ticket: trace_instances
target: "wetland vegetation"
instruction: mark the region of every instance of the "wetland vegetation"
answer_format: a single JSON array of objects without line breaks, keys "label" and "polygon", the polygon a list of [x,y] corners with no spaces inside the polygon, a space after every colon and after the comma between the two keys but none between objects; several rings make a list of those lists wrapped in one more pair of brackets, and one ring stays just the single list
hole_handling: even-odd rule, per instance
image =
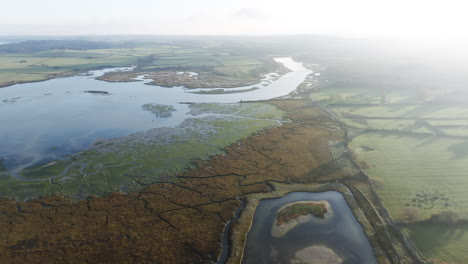
[{"label": "wetland vegetation", "polygon": [[[60,193],[69,196],[81,198],[91,195],[101,195],[114,191],[133,191],[153,182],[168,182],[191,166],[191,162],[196,159],[204,159],[214,154],[222,153],[222,148],[261,129],[280,125],[282,120],[282,112],[273,106],[260,103],[224,104],[190,104],[190,112],[192,116],[203,116],[205,117],[187,119],[181,124],[173,128],[156,128],[124,137],[97,141],[87,150],[69,156],[61,160],[29,167],[19,172],[15,180],[5,172],[2,176],[1,193],[2,197],[14,197],[21,199]],[[170,106],[147,104],[145,110],[151,111],[155,116],[165,118],[174,110]]]},{"label": "wetland vegetation", "polygon": [[[94,42],[49,42],[12,46],[2,45],[0,51],[0,86],[19,90],[29,84],[16,84],[87,73],[73,79],[79,87],[88,77],[97,83],[95,87],[61,89],[64,96],[83,97],[95,104],[119,103],[123,110],[114,109],[112,114],[135,127],[115,134],[106,130],[103,137],[76,151],[53,145],[48,151],[60,154],[12,171],[12,159],[0,157],[0,195],[5,198],[0,205],[0,230],[3,235],[0,262],[9,263],[13,259],[19,263],[66,262],[71,258],[78,262],[109,263],[137,262],[142,263],[210,263],[221,259],[221,241],[232,250],[224,255],[222,262],[233,263],[248,262],[251,247],[246,236],[256,228],[255,211],[267,199],[284,197],[299,191],[318,193],[336,191],[342,196],[344,207],[338,210],[333,206],[333,220],[345,211],[362,230],[360,240],[369,244],[368,263],[467,263],[467,198],[466,194],[468,163],[468,109],[464,100],[463,83],[455,73],[430,75],[428,70],[395,56],[376,61],[378,51],[363,45],[340,46],[332,39],[297,37],[297,41],[286,43],[281,39],[274,39],[275,46],[264,48],[272,39],[251,39],[247,41],[144,41],[123,44]],[[348,246],[341,247],[334,241],[306,243],[289,238],[299,233],[300,225],[295,225],[282,236],[275,238],[279,245],[267,256],[299,264],[319,255],[333,263],[341,263],[358,258]],[[332,213],[324,204],[314,199],[306,203],[296,203],[276,212],[280,226],[306,216],[319,219]],[[60,87],[68,87],[56,78],[54,93],[38,91],[41,96],[18,96],[8,92],[1,99],[3,109],[45,98],[57,96]],[[281,56],[293,56],[311,70],[287,70],[273,59]],[[299,81],[288,93],[274,92],[275,85],[297,71]],[[246,102],[242,96],[267,91],[283,97],[259,102]],[[98,74],[89,70],[124,66],[124,71]],[[339,236],[349,231],[334,227],[332,231]],[[131,92],[138,86],[143,100]],[[45,108],[38,107],[27,113],[37,113]],[[276,253],[289,248],[293,249],[280,256]],[[139,117],[138,112],[146,116],[134,124]],[[96,122],[116,122],[102,119]],[[95,81],[96,77],[107,82]]]},{"label": "wetland vegetation", "polygon": [[322,203],[298,203],[289,206],[283,209],[277,213],[276,225],[279,226],[292,220],[304,215],[313,215],[320,218],[323,218],[327,212],[326,206]]},{"label": "wetland vegetation", "polygon": [[141,107],[145,110],[150,112],[157,118],[161,117],[163,118],[172,116],[172,112],[177,110],[172,106],[170,105],[154,104],[145,104]]}]

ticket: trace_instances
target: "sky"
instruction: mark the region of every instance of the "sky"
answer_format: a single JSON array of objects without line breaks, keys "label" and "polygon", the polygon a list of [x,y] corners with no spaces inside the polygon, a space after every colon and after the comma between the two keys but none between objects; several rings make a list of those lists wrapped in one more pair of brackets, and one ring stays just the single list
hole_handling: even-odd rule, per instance
[{"label": "sky", "polygon": [[1,2],[0,35],[124,35],[128,34],[149,35],[262,35],[309,34],[320,35],[404,37],[421,38],[461,38],[468,39],[468,17],[465,13],[468,7],[465,1],[446,0],[442,1],[426,0],[391,0],[387,1],[375,0],[266,0],[72,0],[20,0],[8,1]]}]

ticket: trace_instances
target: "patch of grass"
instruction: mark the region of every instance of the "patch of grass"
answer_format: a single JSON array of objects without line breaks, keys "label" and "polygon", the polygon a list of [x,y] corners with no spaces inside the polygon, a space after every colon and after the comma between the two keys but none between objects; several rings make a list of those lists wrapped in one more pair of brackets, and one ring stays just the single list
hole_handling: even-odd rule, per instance
[{"label": "patch of grass", "polygon": [[360,106],[362,105],[352,106],[347,105],[343,106],[335,105],[331,108],[336,112],[343,114],[347,114],[345,113],[356,115],[360,115],[366,117],[407,117],[413,110],[418,107],[415,105],[400,105],[396,106],[388,105]]},{"label": "patch of grass", "polygon": [[342,118],[342,121],[351,127],[356,127],[360,129],[370,129],[397,130],[404,130],[413,124],[415,124],[413,120],[386,119],[368,119],[364,118]]},{"label": "patch of grass", "polygon": [[381,97],[378,92],[374,92],[364,89],[355,89],[331,88],[327,87],[319,90],[318,92],[311,93],[310,97],[314,101],[320,102],[335,103],[380,103]]},{"label": "patch of grass", "polygon": [[68,72],[76,72],[89,70],[95,68],[103,67],[126,66],[136,64],[137,58],[132,55],[118,55],[115,53],[108,53],[108,51],[98,50],[94,51],[50,51],[27,54],[4,54],[0,55],[0,84],[15,82],[19,82],[40,81],[52,77],[57,74],[62,74]]},{"label": "patch of grass", "polygon": [[67,162],[61,161],[54,161],[43,165],[27,168],[21,171],[20,175],[26,178],[30,178],[35,180],[39,180],[41,179],[50,177],[52,175],[56,175],[62,173],[68,166]]},{"label": "patch of grass", "polygon": [[226,56],[217,60],[224,66],[237,66],[242,65],[240,66],[249,65],[262,65],[263,63],[255,59],[250,58],[246,57],[238,57],[230,56]]},{"label": "patch of grass", "polygon": [[[367,171],[370,176],[382,181],[382,188],[377,191],[389,211],[394,218],[398,218],[404,207],[413,206],[421,209],[423,217],[427,218],[432,214],[447,210],[452,210],[464,217],[468,217],[468,208],[464,205],[468,204],[468,197],[466,193],[468,166],[468,158],[466,151],[460,151],[468,144],[466,140],[438,137],[427,135],[414,136],[389,133],[365,133],[353,139],[350,145],[357,155],[358,160],[365,161],[370,165]],[[443,194],[444,199],[437,198],[429,202],[419,197],[428,193]],[[369,146],[374,151],[361,151],[361,145]]]}]

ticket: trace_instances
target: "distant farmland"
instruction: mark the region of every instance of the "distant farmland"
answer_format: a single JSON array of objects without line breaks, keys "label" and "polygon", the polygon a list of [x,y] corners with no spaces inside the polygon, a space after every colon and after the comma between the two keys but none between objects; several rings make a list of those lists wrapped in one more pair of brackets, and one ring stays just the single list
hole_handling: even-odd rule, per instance
[{"label": "distant farmland", "polygon": [[466,191],[468,186],[468,107],[462,104],[457,104],[434,102],[423,102],[419,96],[404,91],[388,93],[374,89],[349,88],[345,86],[339,87],[322,88],[319,92],[311,94],[312,100],[327,108],[348,127],[349,146],[354,156],[371,178],[381,199],[394,220],[404,227],[405,231],[431,263],[468,263],[468,253],[466,249],[468,242],[468,220],[468,195]]}]

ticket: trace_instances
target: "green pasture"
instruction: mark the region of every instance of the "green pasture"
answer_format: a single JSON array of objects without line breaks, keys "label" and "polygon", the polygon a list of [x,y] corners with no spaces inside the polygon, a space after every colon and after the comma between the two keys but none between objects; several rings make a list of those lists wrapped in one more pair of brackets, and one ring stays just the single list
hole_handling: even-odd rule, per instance
[{"label": "green pasture", "polygon": [[428,103],[426,104],[405,104],[371,105],[359,105],[337,104],[330,105],[335,112],[342,114],[348,114],[359,115],[365,117],[393,117],[416,118],[432,120],[430,119],[453,119],[468,120],[468,107],[463,105],[437,104],[432,104]]},{"label": "green pasture", "polygon": [[255,75],[254,71],[265,63],[255,58],[233,55],[228,52],[219,50],[215,48],[195,48],[165,45],[154,43],[138,43],[132,48],[118,48],[87,50],[48,50],[25,54],[0,54],[0,84],[5,84],[13,82],[19,82],[40,81],[53,77],[58,74],[79,72],[106,67],[115,67],[137,65],[143,70],[158,70],[171,69],[179,67],[202,68],[217,68],[212,72],[239,78],[244,78]]},{"label": "green pasture", "polygon": [[467,249],[468,241],[468,225],[456,225],[452,226],[433,224],[419,224],[417,225],[410,225],[404,229],[405,231],[430,263],[440,264],[442,263],[461,264],[468,263],[468,253]]},{"label": "green pasture", "polygon": [[[414,124],[414,120],[410,120],[388,119],[377,119],[355,118],[342,118],[341,119],[344,123],[350,127],[355,128],[362,129],[360,130],[371,129],[391,130],[395,129],[400,130],[404,130],[410,127]],[[414,129],[413,132],[417,132]]]},{"label": "green pasture", "polygon": [[[436,137],[429,135],[405,135],[389,132],[382,133],[377,132],[361,134],[353,139],[349,146],[357,155],[358,160],[365,161],[368,165],[367,174],[378,181],[380,187],[377,191],[393,218],[397,220],[402,218],[403,208],[408,207],[414,207],[423,218],[427,218],[432,214],[448,210],[453,211],[463,217],[468,217],[468,195],[467,191],[468,181],[468,140],[454,139],[442,137]],[[437,196],[437,194],[443,194],[444,199],[437,199],[430,201],[419,202],[421,195]],[[373,150],[365,150],[366,146]]]},{"label": "green pasture", "polygon": [[[457,219],[468,219],[468,213],[468,176],[468,140],[457,139],[427,135],[404,135],[388,131],[390,132],[366,132],[354,138],[349,146],[356,154],[359,161],[365,161],[366,171],[373,180],[379,196],[394,220],[401,221],[408,219],[407,210],[414,212],[415,220],[426,220],[435,214],[444,214],[449,211],[455,213]],[[406,231],[417,247],[432,263],[468,263],[468,255],[466,250],[468,242],[467,226],[463,226],[447,224],[432,224],[419,223],[410,225]]]},{"label": "green pasture", "polygon": [[402,223],[416,222],[412,224],[404,224],[404,230],[424,256],[432,263],[448,263],[455,264],[468,263],[468,227],[465,223],[433,222],[434,216],[452,216],[458,220],[468,218],[468,105],[437,102],[424,102],[422,94],[415,91],[392,91],[371,87],[347,86],[346,82],[332,84],[325,84],[317,91],[311,94],[311,99],[326,107],[348,126],[351,139],[349,146],[360,164],[371,178],[378,194],[393,219]]},{"label": "green pasture", "polygon": [[420,101],[413,92],[395,92],[379,89],[375,87],[357,86],[349,87],[344,83],[342,84],[329,84],[310,94],[310,98],[314,101],[324,103],[335,103],[358,104],[380,104],[384,101],[390,104],[410,104]]}]

